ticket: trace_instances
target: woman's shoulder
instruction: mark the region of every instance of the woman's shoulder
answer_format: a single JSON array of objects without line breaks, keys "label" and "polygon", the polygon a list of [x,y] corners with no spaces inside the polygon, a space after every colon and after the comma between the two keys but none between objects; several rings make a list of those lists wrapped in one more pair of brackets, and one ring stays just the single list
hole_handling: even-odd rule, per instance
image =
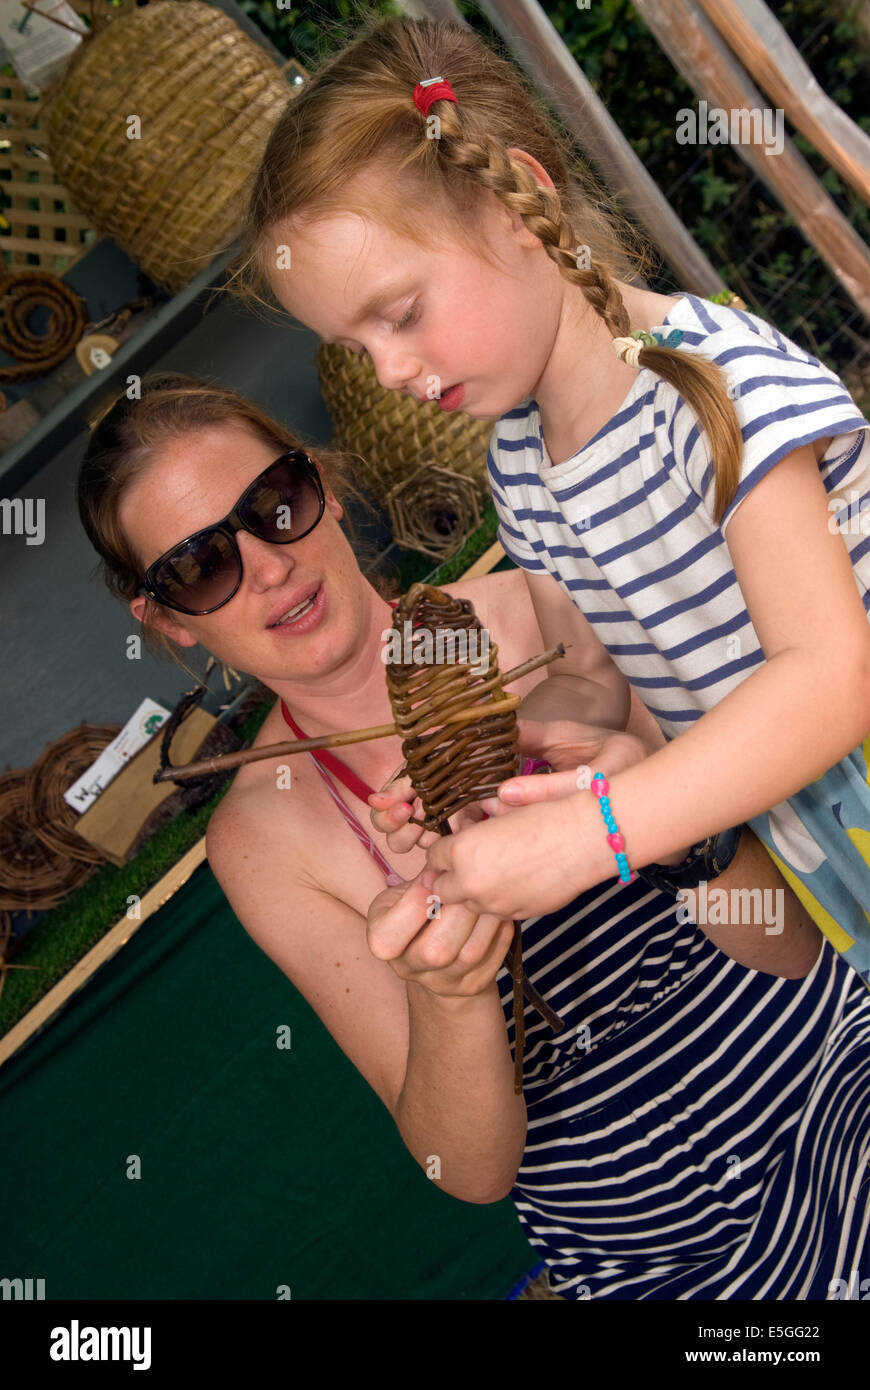
[{"label": "woman's shoulder", "polygon": [[[206,834],[207,857],[218,878],[222,869],[230,869],[241,860],[260,859],[271,853],[272,846],[279,841],[286,846],[291,835],[298,859],[304,859],[306,846],[316,831],[317,814],[312,814],[311,796],[306,792],[310,774],[304,757],[288,755],[285,759],[273,756],[250,762],[239,769],[230,787],[210,817]],[[289,732],[277,714],[277,702],[260,728],[252,748],[264,747],[284,741]]]},{"label": "woman's shoulder", "polygon": [[505,570],[492,571],[469,578],[463,577],[442,586],[443,591],[455,597],[467,599],[473,603],[475,611],[483,622],[483,616],[498,618],[513,613],[521,618],[525,609],[533,616],[533,612],[524,575],[521,569],[513,568]]},{"label": "woman's shoulder", "polygon": [[462,579],[442,587],[446,592],[456,597],[469,599],[482,626],[497,635],[502,651],[511,656],[510,665],[518,664],[528,656],[540,650],[541,635],[524,572],[516,566],[506,570],[492,572],[469,579]]}]

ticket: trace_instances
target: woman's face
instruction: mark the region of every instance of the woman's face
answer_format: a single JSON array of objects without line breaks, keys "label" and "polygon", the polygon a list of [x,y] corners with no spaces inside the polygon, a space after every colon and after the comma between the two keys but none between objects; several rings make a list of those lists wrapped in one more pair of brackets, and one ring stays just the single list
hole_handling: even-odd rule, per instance
[{"label": "woman's face", "polygon": [[290,247],[289,268],[273,270],[270,283],[284,308],[323,339],[370,353],[380,385],[427,401],[440,392],[442,409],[459,409],[475,418],[497,418],[533,392],[554,345],[565,283],[556,267],[518,216],[511,217],[492,196],[483,227],[488,243],[503,264],[497,266],[444,233],[434,247],[420,246],[380,222],[342,213],[322,218],[292,230],[280,227],[273,232],[273,265],[278,265],[278,246]]},{"label": "woman's face", "polygon": [[[267,683],[271,680],[306,680],[334,670],[357,641],[365,581],[339,523],[342,509],[324,482],[327,505],[320,523],[306,536],[289,544],[269,543],[241,529],[235,534],[242,561],[242,582],[236,594],[216,612],[198,617],[185,615],[164,607],[152,608],[153,625],[184,647],[201,642],[216,658]],[[124,491],[119,507],[119,521],[144,570],[173,545],[228,514],[249,484],[280,454],[238,426],[221,425],[196,430],[167,446]],[[305,615],[276,627],[277,619],[314,593],[317,602]],[[131,600],[131,611],[141,622],[148,602],[144,596]]]}]

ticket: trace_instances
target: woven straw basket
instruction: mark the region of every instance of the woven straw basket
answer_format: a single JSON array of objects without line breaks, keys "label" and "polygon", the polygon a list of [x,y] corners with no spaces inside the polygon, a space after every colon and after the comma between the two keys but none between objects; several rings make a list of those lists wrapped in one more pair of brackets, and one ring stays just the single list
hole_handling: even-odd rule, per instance
[{"label": "woven straw basket", "polygon": [[0,774],[0,910],[48,909],[59,905],[95,871],[96,865],[77,860],[49,846],[40,833],[41,828],[31,824],[26,815],[27,784],[30,768],[20,768]]},{"label": "woven straw basket", "polygon": [[[174,294],[186,285],[234,238],[245,211],[247,185],[256,171],[271,129],[293,93],[280,68],[220,10],[196,0],[161,0],[122,14],[85,38],[57,85],[48,91],[44,136],[54,171],[80,211],[100,232],[114,240],[154,281]],[[128,138],[130,116],[140,117],[142,138]]]},{"label": "woven straw basket", "polygon": [[361,456],[360,481],[377,501],[386,507],[391,492],[427,462],[474,479],[482,502],[487,501],[486,466],[487,448],[495,421],[476,420],[459,412],[443,413],[435,401],[419,404],[413,398],[380,386],[370,357],[361,357],[337,344],[320,343],[315,358],[321,392],[333,423],[333,447]]},{"label": "woven straw basket", "polygon": [[25,792],[25,818],[48,848],[69,859],[94,864],[104,862],[104,853],[75,832],[79,814],[68,805],[63,795],[93,763],[121,729],[118,723],[95,724],[83,722],[47,745],[29,771]]},{"label": "woven straw basket", "polygon": [[48,745],[33,766],[0,774],[0,911],[23,909],[48,909],[58,906],[93,873],[105,856],[73,831],[78,816],[63,799],[63,792],[85,771],[119,731],[119,724],[81,724]]}]

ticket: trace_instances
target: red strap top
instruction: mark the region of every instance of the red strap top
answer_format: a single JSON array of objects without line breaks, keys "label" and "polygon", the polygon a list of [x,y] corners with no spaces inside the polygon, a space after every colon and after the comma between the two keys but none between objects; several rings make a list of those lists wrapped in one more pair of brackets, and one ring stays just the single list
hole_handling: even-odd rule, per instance
[{"label": "red strap top", "polygon": [[[318,749],[310,754],[321,767],[333,773],[344,786],[365,803],[373,790],[335,755],[328,749]],[[299,739],[308,737],[293,719],[286,705],[282,699],[281,708],[284,719]]]}]

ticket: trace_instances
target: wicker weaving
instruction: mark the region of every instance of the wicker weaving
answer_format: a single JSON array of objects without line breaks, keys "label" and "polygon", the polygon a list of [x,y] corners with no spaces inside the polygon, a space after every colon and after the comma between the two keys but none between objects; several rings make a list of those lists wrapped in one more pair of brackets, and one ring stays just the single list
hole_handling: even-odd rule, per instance
[{"label": "wicker weaving", "polygon": [[103,863],[104,855],[76,832],[75,827],[79,817],[62,796],[92,764],[120,730],[121,725],[81,723],[48,745],[29,771],[25,794],[25,814],[29,823],[48,848],[86,864]]},{"label": "wicker weaving", "polygon": [[227,247],[236,232],[248,182],[258,165],[271,129],[294,90],[265,51],[218,8],[195,0],[161,0],[121,14],[84,39],[58,83],[48,90],[44,138],[55,174],[99,233],[111,238],[157,283],[175,294]]},{"label": "wicker weaving", "polygon": [[57,906],[76,888],[90,876],[96,866],[73,858],[49,846],[43,837],[43,827],[32,825],[26,815],[27,782],[30,769],[21,768],[0,775],[0,910],[45,909]]},{"label": "wicker weaving", "polygon": [[[516,708],[480,718],[462,728],[444,728],[443,718],[459,711],[505,701],[495,644],[488,644],[486,663],[453,660],[437,664],[419,664],[413,661],[387,663],[387,685],[396,725],[402,735],[407,774],[423,806],[424,819],[412,822],[445,835],[451,833],[448,818],[472,802],[494,795],[502,781],[520,771]],[[393,628],[404,637],[406,622],[415,630],[436,634],[483,632],[470,600],[457,599],[430,585],[414,584],[395,609]],[[509,965],[513,982],[513,1006],[515,1029],[515,1093],[521,1094],[524,1039],[523,977],[521,951],[521,923],[516,921]]]}]

